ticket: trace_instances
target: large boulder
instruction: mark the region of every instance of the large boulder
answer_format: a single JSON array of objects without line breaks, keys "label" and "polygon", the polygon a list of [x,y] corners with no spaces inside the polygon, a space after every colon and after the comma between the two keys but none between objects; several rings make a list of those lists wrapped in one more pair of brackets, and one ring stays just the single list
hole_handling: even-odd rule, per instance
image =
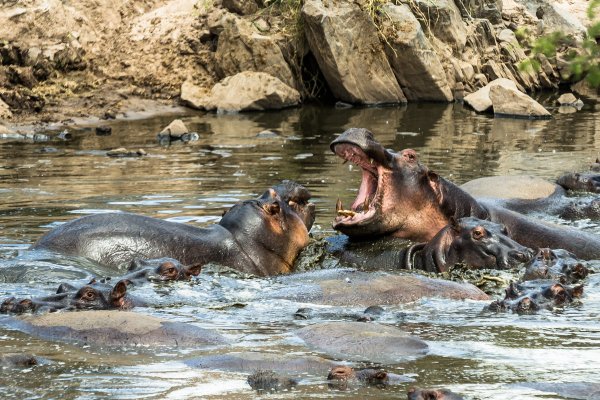
[{"label": "large boulder", "polygon": [[495,115],[511,116],[533,118],[548,118],[552,116],[543,106],[527,95],[515,89],[507,88],[501,85],[491,86],[489,95],[492,102]]},{"label": "large boulder", "polygon": [[[245,71],[224,79],[215,85],[207,96],[198,98],[187,98],[187,103],[192,104],[197,108],[222,112],[259,111],[284,108],[298,105],[301,99],[298,91],[290,87],[277,78],[262,72]],[[193,91],[189,90],[188,95]]]},{"label": "large boulder", "polygon": [[414,2],[421,12],[417,15],[422,19],[422,23],[427,26],[436,37],[442,41],[448,44],[455,50],[459,52],[463,49],[467,40],[467,27],[461,18],[461,14],[458,8],[452,0],[415,0]]},{"label": "large boulder", "polygon": [[394,364],[424,356],[428,350],[428,345],[418,338],[411,336],[397,328],[373,323],[355,322],[329,322],[310,325],[295,332],[311,349],[327,355],[331,357],[348,361],[365,361],[384,364]]},{"label": "large boulder", "polygon": [[405,103],[406,99],[396,79],[380,42],[377,29],[370,17],[355,3],[344,1],[335,3],[327,2],[326,6],[322,0],[306,0],[302,9],[305,27],[305,32],[309,46],[334,96],[340,100],[351,103],[368,104]]},{"label": "large boulder", "polygon": [[581,19],[573,13],[573,7],[566,2],[561,2],[550,0],[514,0],[514,2],[521,5],[533,16],[537,16],[542,22],[542,29],[540,33],[546,34],[558,31],[575,36],[581,39],[585,36],[586,29]]},{"label": "large boulder", "polygon": [[475,92],[465,96],[464,101],[474,109],[479,112],[484,112],[492,106],[492,102],[490,96],[490,91],[492,87],[500,85],[501,86],[512,89],[517,90],[516,84],[511,80],[503,78],[499,78],[494,80]]},{"label": "large boulder", "polygon": [[180,322],[172,322],[153,317],[131,312],[119,311],[81,311],[25,316],[12,319],[7,325],[37,337],[48,340],[56,340],[96,346],[153,346],[196,347],[210,345],[225,344],[225,339],[218,333]]},{"label": "large boulder", "polygon": [[0,120],[4,120],[9,119],[12,117],[12,111],[11,113],[10,108],[1,98],[0,101]]},{"label": "large boulder", "polygon": [[277,38],[260,34],[250,22],[234,16],[229,15],[219,20],[222,24],[215,56],[217,70],[221,78],[234,75],[244,71],[250,71],[263,72],[277,78],[289,86],[296,87],[296,83],[291,69],[277,43]]},{"label": "large boulder", "polygon": [[447,81],[445,72],[438,56],[424,33],[420,24],[408,6],[403,4],[395,5],[390,3],[382,8],[385,15],[381,22],[386,36],[385,50],[394,72],[407,98],[412,101],[426,100],[431,101],[452,101],[453,97],[451,89]]},{"label": "large boulder", "polygon": [[486,19],[495,24],[502,23],[502,0],[455,0],[456,5],[460,11],[463,18],[481,18]]}]

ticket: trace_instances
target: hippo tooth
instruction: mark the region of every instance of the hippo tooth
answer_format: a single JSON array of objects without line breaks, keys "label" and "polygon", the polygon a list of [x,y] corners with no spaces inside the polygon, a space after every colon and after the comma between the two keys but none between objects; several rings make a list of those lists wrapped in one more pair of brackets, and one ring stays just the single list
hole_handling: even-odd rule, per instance
[{"label": "hippo tooth", "polygon": [[348,217],[352,217],[357,214],[356,213],[356,212],[349,210],[345,210],[341,209],[337,211],[337,214],[343,216]]},{"label": "hippo tooth", "polygon": [[369,197],[367,196],[364,201],[363,206],[363,210],[365,213],[368,209],[370,204],[369,199]]},{"label": "hippo tooth", "polygon": [[341,201],[338,197],[336,204],[336,212],[338,212],[343,209],[343,206]]},{"label": "hippo tooth", "polygon": [[369,162],[372,166],[373,164],[374,160],[375,159],[371,158],[370,157]]}]

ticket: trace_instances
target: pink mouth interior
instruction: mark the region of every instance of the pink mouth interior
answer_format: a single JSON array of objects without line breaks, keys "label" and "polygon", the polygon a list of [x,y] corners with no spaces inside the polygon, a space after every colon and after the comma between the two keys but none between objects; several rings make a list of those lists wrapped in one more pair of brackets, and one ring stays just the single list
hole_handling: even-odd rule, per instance
[{"label": "pink mouth interior", "polygon": [[[336,217],[336,222],[350,222],[354,223],[371,216],[375,213],[374,205],[374,201],[378,187],[378,163],[371,160],[363,150],[356,146],[351,144],[342,143],[335,146],[335,153],[342,158],[355,164],[362,168],[362,179],[357,196],[352,205],[351,210],[359,213],[353,216],[340,216]],[[365,200],[368,200],[368,207],[365,207]]]}]

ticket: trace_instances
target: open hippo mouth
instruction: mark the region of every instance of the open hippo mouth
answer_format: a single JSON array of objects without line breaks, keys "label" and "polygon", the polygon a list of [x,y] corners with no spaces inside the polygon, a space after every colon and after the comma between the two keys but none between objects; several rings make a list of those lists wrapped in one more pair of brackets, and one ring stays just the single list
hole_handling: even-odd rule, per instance
[{"label": "open hippo mouth", "polygon": [[336,208],[337,215],[333,223],[333,228],[344,232],[347,228],[365,226],[370,224],[380,217],[382,211],[383,191],[383,180],[384,172],[388,170],[393,157],[385,148],[375,141],[368,130],[353,128],[348,130],[330,144],[331,150],[346,162],[350,161],[362,169],[362,179],[356,198],[349,209],[345,209],[340,200],[337,201]]}]

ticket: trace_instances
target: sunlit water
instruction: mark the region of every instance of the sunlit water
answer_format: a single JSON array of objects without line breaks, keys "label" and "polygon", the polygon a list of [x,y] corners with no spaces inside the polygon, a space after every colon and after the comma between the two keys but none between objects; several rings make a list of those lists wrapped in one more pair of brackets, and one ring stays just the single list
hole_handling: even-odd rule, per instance
[{"label": "sunlit water", "polygon": [[[48,141],[0,141],[0,297],[45,295],[64,280],[85,282],[90,276],[111,274],[92,262],[27,252],[28,246],[49,229],[65,221],[87,214],[120,210],[201,226],[212,224],[236,201],[254,197],[279,179],[294,179],[310,188],[317,206],[317,219],[313,232],[320,236],[336,235],[330,228],[337,197],[350,205],[361,180],[357,168],[343,163],[329,151],[329,142],[347,127],[368,127],[387,148],[416,148],[424,164],[459,184],[481,176],[523,173],[552,179],[567,171],[584,170],[600,154],[600,112],[590,107],[576,114],[557,114],[549,121],[499,119],[477,115],[459,105],[426,105],[395,108],[338,109],[309,107],[273,113],[233,115],[185,115],[181,117],[190,129],[199,133],[199,141],[160,145],[155,136],[173,117],[114,123],[112,136],[96,136],[92,129],[71,129],[71,140],[57,139],[58,132],[48,132]],[[218,349],[103,349],[43,341],[14,330],[0,327],[0,353],[28,352],[47,359],[47,363],[26,369],[4,369],[0,375],[1,398],[132,398],[253,398],[259,396],[246,384],[247,373],[196,369],[185,361],[202,355],[253,350],[292,355],[311,354],[292,331],[315,321],[292,318],[298,307],[311,306],[328,316],[362,312],[362,307],[333,307],[265,299],[264,294],[282,285],[268,279],[250,279],[206,272],[195,281],[162,286],[148,285],[133,291],[153,305],[136,311],[217,330],[233,343]],[[361,387],[346,391],[329,389],[323,377],[305,374],[293,391],[270,394],[270,398],[404,398],[408,386],[445,387],[474,399],[568,399],[568,392],[542,392],[526,382],[598,383],[600,366],[600,273],[587,278],[582,304],[530,316],[482,313],[485,302],[426,299],[410,304],[387,307],[378,323],[395,325],[425,340],[431,348],[427,357],[381,367],[412,378],[415,382],[385,389]],[[142,148],[149,154],[142,158],[109,159],[104,152],[116,147]],[[590,220],[570,224],[600,234],[600,226]],[[277,135],[256,135],[263,130],[277,131]],[[593,398],[589,392],[577,398]]]}]

